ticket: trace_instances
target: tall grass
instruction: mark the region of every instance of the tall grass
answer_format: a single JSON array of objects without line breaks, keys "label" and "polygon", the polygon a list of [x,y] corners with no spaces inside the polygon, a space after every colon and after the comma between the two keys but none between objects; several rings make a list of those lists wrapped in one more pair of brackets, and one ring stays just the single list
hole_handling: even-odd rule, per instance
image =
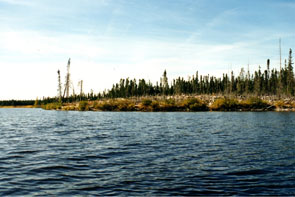
[{"label": "tall grass", "polygon": [[231,98],[220,98],[218,99],[210,106],[211,110],[216,111],[251,111],[255,110],[259,111],[270,110],[274,110],[275,108],[274,106],[265,101],[258,97],[251,97],[245,100],[239,101],[237,99]]},{"label": "tall grass", "polygon": [[211,110],[216,111],[236,111],[239,107],[239,103],[236,99],[226,98],[220,98],[216,100],[215,101],[211,106],[210,105]]},{"label": "tall grass", "polygon": [[47,110],[60,110],[62,108],[62,104],[57,102],[53,103],[49,103],[45,105],[41,105],[41,108]]},{"label": "tall grass", "polygon": [[78,106],[78,110],[81,111],[88,111],[89,110],[89,106],[88,101],[80,101]]},{"label": "tall grass", "polygon": [[184,111],[214,111],[265,111],[274,110],[275,107],[280,108],[295,108],[295,102],[291,101],[288,105],[283,101],[278,101],[272,105],[258,97],[251,97],[247,99],[243,100],[239,100],[235,98],[231,98],[225,97],[217,98],[211,105],[207,99],[201,100],[200,98],[192,97],[187,97],[178,99],[173,97],[168,99],[164,98],[154,97],[150,97],[146,98],[141,98],[119,99],[109,99],[99,100],[94,102],[90,101],[81,101],[78,103],[67,103],[63,105],[60,103],[51,103],[40,106],[44,109],[49,110],[72,110],[87,111],[91,110],[96,111],[168,111]]}]

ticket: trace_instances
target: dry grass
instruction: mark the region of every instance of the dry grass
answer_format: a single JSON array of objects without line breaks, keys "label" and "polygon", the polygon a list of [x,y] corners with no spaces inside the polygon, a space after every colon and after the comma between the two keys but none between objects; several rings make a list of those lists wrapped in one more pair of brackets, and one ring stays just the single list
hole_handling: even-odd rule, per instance
[{"label": "dry grass", "polygon": [[26,105],[24,106],[0,106],[0,108],[36,108],[32,105]]},{"label": "dry grass", "polygon": [[78,103],[67,103],[62,105],[59,103],[51,103],[41,107],[44,109],[63,110],[95,111],[147,111],[145,112],[154,111],[223,111],[271,111],[276,108],[289,109],[295,109],[295,100],[288,100],[288,103],[284,100],[277,100],[272,102],[263,100],[258,97],[240,98],[242,97],[231,97],[217,96],[203,95],[201,96],[190,96],[160,97],[158,96],[152,97],[130,98],[126,99],[122,98],[112,99],[103,99],[96,101],[82,101]]}]

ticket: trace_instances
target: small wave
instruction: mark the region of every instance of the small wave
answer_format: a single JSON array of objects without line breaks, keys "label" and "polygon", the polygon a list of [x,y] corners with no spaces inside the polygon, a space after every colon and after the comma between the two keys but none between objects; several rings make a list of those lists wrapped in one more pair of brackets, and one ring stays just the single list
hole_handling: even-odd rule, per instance
[{"label": "small wave", "polygon": [[66,124],[57,122],[55,125],[55,127],[61,127],[66,126]]},{"label": "small wave", "polygon": [[240,171],[230,172],[226,174],[229,175],[235,175],[239,176],[248,175],[255,175],[266,174],[270,172],[270,171],[259,169],[256,169],[252,170],[246,170]]},{"label": "small wave", "polygon": [[108,157],[121,156],[131,153],[127,151],[111,151],[113,152],[109,152],[98,155],[98,157]]},{"label": "small wave", "polygon": [[137,147],[141,145],[141,143],[137,143],[139,142],[135,143],[132,143],[124,145],[124,146],[129,147]]},{"label": "small wave", "polygon": [[40,150],[24,150],[22,151],[14,151],[7,154],[11,154],[22,155],[25,154],[31,154],[40,152]]},{"label": "small wave", "polygon": [[88,155],[82,158],[89,160],[96,159],[107,159],[111,157],[112,156],[98,155]]},{"label": "small wave", "polygon": [[10,155],[6,157],[1,158],[1,160],[7,160],[16,159],[20,159],[26,157],[23,155],[17,155],[13,154],[11,155]]},{"label": "small wave", "polygon": [[96,186],[83,186],[79,188],[76,188],[76,190],[86,191],[90,191],[102,189],[104,187],[102,187],[98,185]]},{"label": "small wave", "polygon": [[37,178],[27,179],[22,182],[25,183],[29,183],[37,185],[41,184],[45,184],[60,183],[65,181],[68,179],[65,177],[45,177],[43,178]]},{"label": "small wave", "polygon": [[29,171],[32,173],[38,173],[42,172],[55,171],[59,171],[72,170],[76,170],[76,168],[63,165],[55,165],[51,166],[46,166],[32,169],[32,170]]}]

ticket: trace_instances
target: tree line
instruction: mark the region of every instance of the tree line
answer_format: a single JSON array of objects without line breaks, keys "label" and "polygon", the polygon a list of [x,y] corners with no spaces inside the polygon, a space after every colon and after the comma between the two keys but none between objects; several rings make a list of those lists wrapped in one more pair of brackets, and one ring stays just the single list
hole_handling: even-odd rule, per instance
[{"label": "tree line", "polygon": [[21,106],[34,105],[34,102],[36,101],[32,100],[4,100],[0,101],[0,106]]},{"label": "tree line", "polygon": [[[234,95],[239,96],[243,95],[262,96],[266,95],[283,96],[295,96],[295,76],[293,68],[292,48],[289,52],[288,60],[285,60],[284,65],[278,70],[274,68],[270,70],[270,60],[268,59],[266,63],[267,66],[265,70],[261,70],[260,66],[252,73],[242,68],[237,76],[235,76],[233,71],[231,71],[230,75],[224,74],[219,78],[208,75],[199,75],[198,72],[186,80],[182,77],[178,77],[177,79],[173,79],[169,86],[166,69],[159,81],[155,85],[144,79],[138,79],[140,80],[125,78],[127,79],[121,79],[118,83],[114,84],[110,90],[106,90],[101,93],[95,94],[92,90],[91,93],[78,95],[74,94],[67,98],[63,98],[61,102],[72,102],[84,100],[97,100],[103,98],[126,98],[130,97],[176,95],[196,95],[205,94],[210,95],[214,94],[225,95]],[[56,98],[45,98],[42,102],[43,104],[50,103],[54,100],[59,100]]]},{"label": "tree line", "polygon": [[110,90],[106,90],[101,93],[96,94],[92,91],[87,94],[73,94],[68,97],[61,100],[59,96],[55,97],[49,97],[38,100],[32,100],[18,101],[16,100],[0,101],[0,106],[11,106],[34,105],[44,105],[55,102],[74,102],[84,100],[88,100],[92,101],[104,98],[122,98],[148,96],[191,95],[198,95],[205,94],[210,95],[214,94],[225,95],[234,95],[239,96],[243,95],[262,96],[266,95],[285,96],[295,96],[295,76],[293,68],[292,49],[290,49],[288,58],[280,70],[274,68],[270,70],[270,59],[267,60],[267,68],[263,71],[259,65],[258,69],[252,73],[242,68],[237,76],[235,76],[232,70],[230,74],[231,75],[225,74],[218,78],[214,76],[206,75],[199,75],[198,72],[186,80],[182,77],[175,79],[173,79],[169,86],[166,69],[159,81],[154,86],[151,82],[144,79],[121,79],[118,83],[114,84]]},{"label": "tree line", "polygon": [[126,78],[119,81],[119,83],[114,84],[110,90],[104,91],[101,97],[111,98],[145,96],[168,95],[193,94],[200,94],[245,95],[253,95],[260,96],[267,95],[290,96],[295,96],[295,81],[293,68],[292,49],[290,49],[288,60],[285,60],[284,66],[280,70],[274,69],[270,69],[270,59],[267,60],[267,68],[263,71],[260,66],[254,73],[250,74],[249,69],[247,73],[243,67],[238,76],[234,76],[233,70],[230,75],[226,74],[219,78],[208,75],[202,76],[197,73],[186,80],[182,77],[173,80],[169,86],[168,82],[167,73],[165,70],[159,84],[158,81],[155,86],[149,81],[142,79],[139,80]]}]

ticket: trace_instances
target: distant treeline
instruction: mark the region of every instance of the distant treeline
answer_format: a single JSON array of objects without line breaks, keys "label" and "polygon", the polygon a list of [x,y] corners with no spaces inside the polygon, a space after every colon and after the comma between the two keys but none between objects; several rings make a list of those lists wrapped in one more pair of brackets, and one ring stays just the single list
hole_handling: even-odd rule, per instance
[{"label": "distant treeline", "polygon": [[151,82],[147,82],[143,79],[139,79],[138,83],[136,79],[121,79],[119,83],[113,85],[112,89],[104,92],[101,96],[103,97],[112,98],[140,96],[170,95],[191,94],[221,94],[225,95],[229,94],[236,95],[259,95],[257,96],[266,95],[277,95],[294,96],[295,92],[295,82],[292,57],[292,50],[290,49],[288,58],[280,70],[274,69],[270,70],[270,59],[267,60],[267,70],[262,71],[260,66],[252,75],[248,69],[247,73],[243,67],[237,77],[232,71],[229,77],[228,74],[223,74],[222,78],[206,75],[207,76],[198,75],[198,72],[187,80],[180,77],[173,80],[172,84],[169,85],[166,71],[165,70],[159,84],[158,81],[155,86]]},{"label": "distant treeline", "polygon": [[14,100],[6,101],[0,101],[0,106],[42,105],[45,105],[49,103],[60,102],[74,102],[84,100],[94,101],[103,98],[123,98],[149,96],[182,95],[201,95],[205,94],[210,95],[217,94],[222,95],[245,96],[262,96],[269,95],[290,97],[295,95],[295,76],[293,68],[292,49],[290,49],[288,59],[283,64],[279,70],[275,69],[270,69],[270,60],[268,59],[266,63],[267,67],[266,70],[262,71],[260,66],[251,74],[249,70],[245,71],[244,67],[236,77],[232,71],[230,75],[226,74],[219,78],[208,75],[202,76],[197,73],[186,80],[182,77],[173,80],[169,86],[166,69],[159,81],[154,86],[149,80],[148,82],[144,79],[138,79],[140,80],[125,78],[127,79],[120,79],[119,83],[114,84],[110,90],[106,90],[101,93],[96,94],[92,92],[87,94],[74,94],[67,98],[49,97],[34,101],[32,100],[18,101]]},{"label": "distant treeline", "polygon": [[4,101],[0,101],[0,106],[21,106],[34,105],[35,101],[33,100],[2,100]]},{"label": "distant treeline", "polygon": [[[62,102],[72,102],[84,100],[92,101],[103,98],[123,98],[147,96],[176,95],[200,95],[205,94],[210,95],[214,94],[240,96],[263,96],[267,95],[282,96],[295,96],[295,82],[292,55],[292,49],[290,49],[288,58],[281,66],[280,70],[274,69],[270,69],[270,60],[268,59],[266,63],[267,67],[266,70],[262,71],[260,66],[251,74],[249,70],[245,71],[244,67],[236,77],[232,71],[230,75],[225,74],[220,78],[208,75],[202,76],[197,73],[186,80],[182,77],[178,77],[177,79],[173,79],[172,83],[169,86],[166,69],[164,72],[159,82],[154,85],[151,82],[144,79],[138,79],[140,80],[125,78],[127,79],[120,79],[119,83],[114,84],[110,90],[106,90],[101,93],[96,94],[92,92],[87,94],[77,95],[72,95],[68,98],[61,98]],[[53,101],[58,101],[58,98],[46,98],[41,101],[42,104],[50,103]]]}]

